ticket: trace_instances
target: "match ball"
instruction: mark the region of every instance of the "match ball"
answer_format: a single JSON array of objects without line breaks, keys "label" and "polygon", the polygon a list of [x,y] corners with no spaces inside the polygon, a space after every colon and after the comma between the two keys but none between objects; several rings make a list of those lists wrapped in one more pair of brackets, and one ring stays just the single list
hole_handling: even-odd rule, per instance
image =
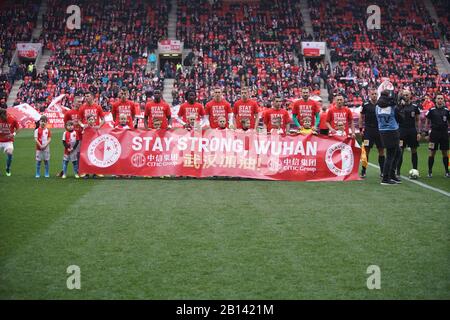
[{"label": "match ball", "polygon": [[418,179],[420,175],[419,176],[419,171],[415,169],[411,169],[409,172],[409,178],[414,179]]}]

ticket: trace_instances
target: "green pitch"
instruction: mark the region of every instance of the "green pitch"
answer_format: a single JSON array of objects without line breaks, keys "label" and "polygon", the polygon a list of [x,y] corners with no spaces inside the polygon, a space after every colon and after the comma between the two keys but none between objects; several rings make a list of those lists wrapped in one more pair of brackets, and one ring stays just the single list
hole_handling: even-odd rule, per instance
[{"label": "green pitch", "polygon": [[[60,130],[53,130],[51,169],[52,179],[34,179],[34,144],[31,130],[18,133],[11,178],[4,175],[5,157],[0,155],[0,298],[5,299],[244,299],[381,299],[450,298],[450,198],[407,181],[397,186],[380,186],[377,170],[369,166],[367,180],[347,183],[309,183],[254,181],[137,179],[131,180],[100,179],[94,180],[75,180],[70,166],[68,180],[54,177],[61,167],[63,149]],[[443,177],[441,155],[437,154],[435,163],[434,178],[418,180],[450,193],[450,180]],[[68,290],[66,268],[75,264],[81,269],[81,290]],[[381,270],[381,290],[369,290],[366,285],[369,265],[378,265]],[[426,148],[421,146],[419,158],[422,176],[426,171]],[[403,174],[407,174],[411,165],[408,152],[405,157]],[[369,160],[376,163],[376,151]]]}]

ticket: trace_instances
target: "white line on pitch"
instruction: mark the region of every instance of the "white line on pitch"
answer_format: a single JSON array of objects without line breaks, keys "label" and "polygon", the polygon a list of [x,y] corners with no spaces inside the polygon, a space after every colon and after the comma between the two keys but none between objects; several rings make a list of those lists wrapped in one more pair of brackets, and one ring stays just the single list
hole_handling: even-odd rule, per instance
[{"label": "white line on pitch", "polygon": [[[416,184],[427,189],[440,193],[448,197],[450,197],[450,193],[447,192],[443,190],[433,187],[421,182],[414,180],[408,178],[404,176],[402,176],[400,177],[404,180],[402,181],[408,181]],[[371,166],[379,169],[379,166],[371,163],[367,163]]]}]

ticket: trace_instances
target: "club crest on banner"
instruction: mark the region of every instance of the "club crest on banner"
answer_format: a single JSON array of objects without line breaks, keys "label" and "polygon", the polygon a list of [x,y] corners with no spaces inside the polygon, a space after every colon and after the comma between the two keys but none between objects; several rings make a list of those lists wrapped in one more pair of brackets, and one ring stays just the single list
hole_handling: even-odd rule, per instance
[{"label": "club crest on banner", "polygon": [[352,148],[348,145],[344,143],[336,143],[328,148],[325,156],[325,160],[328,168],[331,172],[337,176],[346,176],[352,173],[352,171],[354,164],[354,158]]},{"label": "club crest on banner", "polygon": [[95,138],[90,144],[88,148],[88,158],[90,162],[94,165],[98,167],[105,168],[111,166],[118,161],[121,154],[121,145],[119,141],[114,136],[107,134]]}]

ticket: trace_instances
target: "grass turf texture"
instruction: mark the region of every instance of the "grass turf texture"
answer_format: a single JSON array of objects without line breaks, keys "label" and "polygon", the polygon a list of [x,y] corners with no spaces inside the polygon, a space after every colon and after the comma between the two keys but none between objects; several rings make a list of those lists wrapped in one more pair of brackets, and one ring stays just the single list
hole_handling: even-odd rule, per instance
[{"label": "grass turf texture", "polygon": [[[115,180],[111,179],[75,180],[69,167],[70,177],[65,180],[54,177],[61,167],[63,149],[60,140],[61,130],[53,130],[51,169],[52,179],[34,179],[34,144],[31,131],[23,130],[16,138],[12,177],[4,177],[5,158],[1,157],[0,194],[0,299],[123,299],[325,299],[450,298],[450,232],[449,197],[407,182],[397,186],[379,186],[378,170],[369,167],[366,181],[342,183],[317,183],[209,180],[165,180],[155,179]],[[442,160],[437,154],[433,179],[421,178],[423,182],[450,192],[450,180],[443,178]],[[66,268],[73,264],[81,267],[81,290],[68,290],[66,286]],[[367,290],[367,267],[373,264],[381,267],[381,290]],[[426,147],[419,148],[419,161],[422,177],[426,171]],[[410,169],[409,152],[405,156],[403,175]],[[371,161],[376,162],[376,151],[372,150]]]}]

